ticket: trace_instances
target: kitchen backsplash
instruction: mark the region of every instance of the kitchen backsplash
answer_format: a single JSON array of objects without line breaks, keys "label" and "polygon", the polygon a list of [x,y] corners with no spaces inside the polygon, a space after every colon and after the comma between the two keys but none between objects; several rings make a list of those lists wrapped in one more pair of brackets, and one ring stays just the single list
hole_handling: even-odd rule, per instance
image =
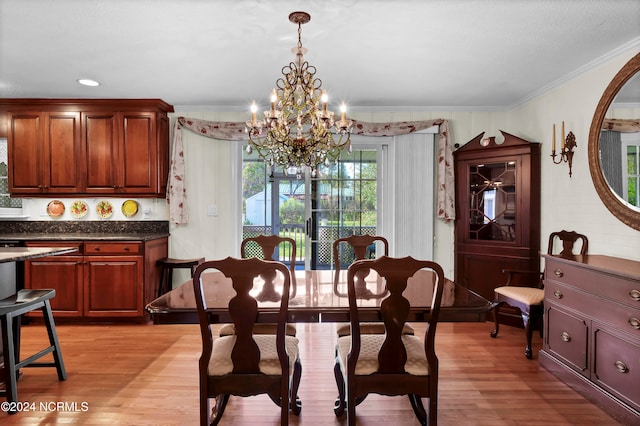
[{"label": "kitchen backsplash", "polygon": [[49,221],[53,222],[70,221],[74,222],[95,221],[105,222],[122,221],[166,221],[169,217],[168,205],[165,199],[151,198],[139,198],[135,199],[121,198],[108,198],[22,198],[22,214],[6,216],[0,216],[0,220]]}]

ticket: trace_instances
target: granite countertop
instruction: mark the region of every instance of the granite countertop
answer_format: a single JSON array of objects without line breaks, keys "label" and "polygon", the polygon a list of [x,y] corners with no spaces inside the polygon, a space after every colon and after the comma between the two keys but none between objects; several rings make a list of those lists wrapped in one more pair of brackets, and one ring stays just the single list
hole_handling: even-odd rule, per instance
[{"label": "granite countertop", "polygon": [[39,248],[11,247],[8,248],[0,247],[0,263],[9,262],[20,261],[52,255],[64,254],[76,252],[78,248]]},{"label": "granite countertop", "polygon": [[72,241],[83,240],[106,241],[147,241],[162,238],[170,237],[168,221],[143,221],[139,222],[129,221],[20,221],[11,222],[0,222],[0,240],[29,241]]},{"label": "granite countertop", "polygon": [[94,233],[90,232],[84,233],[57,233],[6,233],[0,234],[0,240],[31,241],[70,241],[85,240],[108,241],[128,241],[132,240],[141,241],[146,241],[168,237],[170,233]]}]

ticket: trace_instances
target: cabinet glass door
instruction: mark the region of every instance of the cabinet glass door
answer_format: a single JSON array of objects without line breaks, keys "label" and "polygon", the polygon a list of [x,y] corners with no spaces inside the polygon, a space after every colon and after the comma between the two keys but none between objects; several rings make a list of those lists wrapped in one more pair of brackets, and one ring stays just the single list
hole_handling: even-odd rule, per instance
[{"label": "cabinet glass door", "polygon": [[516,161],[507,161],[498,163],[482,164],[473,164],[469,166],[469,200],[468,204],[469,236],[470,240],[484,240],[515,241],[516,211]]}]

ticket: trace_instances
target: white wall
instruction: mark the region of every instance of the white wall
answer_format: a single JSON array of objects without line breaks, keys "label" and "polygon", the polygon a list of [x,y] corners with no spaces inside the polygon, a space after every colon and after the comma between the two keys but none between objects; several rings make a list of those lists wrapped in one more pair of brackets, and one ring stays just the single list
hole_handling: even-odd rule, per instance
[{"label": "white wall", "polygon": [[[588,136],[594,112],[607,85],[624,64],[638,52],[637,47],[621,54],[515,109],[509,113],[509,127],[515,131],[515,135],[531,140],[543,142],[542,151],[542,168],[541,233],[543,237],[542,248],[546,247],[546,236],[555,230],[574,230],[587,235],[589,239],[589,253],[602,254],[640,260],[640,232],[624,224],[609,212],[599,197],[592,182],[588,162]],[[552,124],[556,123],[557,133],[564,119],[567,134],[570,130],[575,134],[577,146],[573,161],[573,177],[569,178],[567,164],[555,165],[550,159],[551,150]]]},{"label": "white wall", "polygon": [[[590,240],[590,252],[640,260],[640,233],[619,221],[603,205],[593,186],[588,166],[587,144],[590,125],[597,104],[604,90],[614,75],[637,51],[636,47],[509,111],[460,111],[374,112],[354,111],[349,115],[356,119],[375,122],[417,120],[444,118],[449,120],[453,143],[463,144],[481,133],[501,139],[499,129],[528,140],[542,143],[541,248],[545,248],[548,234],[555,230],[573,230],[587,234]],[[188,225],[171,227],[170,256],[187,258],[203,256],[213,258],[234,255],[239,242],[234,241],[234,227],[237,222],[233,217],[232,201],[235,195],[230,187],[234,170],[231,161],[232,142],[215,141],[186,130],[183,132],[186,164],[186,180],[190,221]],[[557,130],[564,119],[567,132],[575,133],[578,146],[574,157],[573,177],[569,178],[567,164],[552,165],[550,154],[552,124],[556,122]],[[454,260],[453,256],[454,234],[453,224],[435,220],[434,260],[440,263],[448,277],[453,277]],[[179,111],[171,117],[183,116],[216,121],[241,121],[249,118],[248,112],[199,112]],[[207,216],[208,204],[216,204],[218,216]]]}]

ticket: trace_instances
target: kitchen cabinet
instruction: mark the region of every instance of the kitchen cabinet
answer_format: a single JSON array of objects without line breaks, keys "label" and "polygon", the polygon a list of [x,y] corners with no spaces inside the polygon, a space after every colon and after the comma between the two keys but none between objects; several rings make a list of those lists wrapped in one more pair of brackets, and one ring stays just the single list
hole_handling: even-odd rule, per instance
[{"label": "kitchen cabinet", "polygon": [[540,364],[600,406],[623,424],[636,424],[640,414],[640,325],[640,262],[601,255],[578,256],[567,258],[545,255],[545,324],[543,348],[539,356]]},{"label": "kitchen cabinet", "polygon": [[[494,299],[494,289],[504,284],[507,278],[502,269],[540,270],[540,143],[533,143],[501,131],[505,142],[497,144],[494,137],[484,138],[483,132],[454,152],[456,183],[456,211],[454,254],[456,283],[472,290],[490,301]],[[518,314],[517,322],[521,324],[521,319]]]},{"label": "kitchen cabinet", "polygon": [[67,111],[51,112],[25,111],[11,114],[8,139],[9,161],[9,183],[11,192],[20,193],[26,196],[36,196],[43,193],[70,194],[83,191],[79,184],[83,181],[82,168],[68,166],[72,164],[80,164],[82,160],[82,153],[80,123],[80,113]]},{"label": "kitchen cabinet", "polygon": [[114,196],[165,197],[169,157],[169,121],[167,113],[174,111],[171,106],[159,100],[70,100],[6,99],[0,101],[0,112],[6,116],[9,156],[9,192],[14,196],[37,197],[48,197],[72,193],[81,196]]},{"label": "kitchen cabinet", "polygon": [[79,251],[75,255],[47,257],[26,261],[24,274],[25,288],[56,288],[56,296],[51,302],[53,312],[56,317],[97,320],[118,318],[145,319],[144,306],[156,297],[160,271],[157,266],[157,260],[167,256],[168,238],[162,238],[149,241],[37,241],[25,243],[31,247],[77,247]]},{"label": "kitchen cabinet", "polygon": [[[25,244],[30,247],[75,247],[79,250],[73,254],[45,257],[24,262],[24,270],[25,288],[37,289],[52,288],[56,289],[56,297],[50,300],[52,309],[56,317],[83,317],[84,284],[84,263],[82,252],[82,243],[70,241],[62,244],[57,242],[44,244],[34,243]],[[35,312],[28,315],[41,316],[41,312]]]}]

